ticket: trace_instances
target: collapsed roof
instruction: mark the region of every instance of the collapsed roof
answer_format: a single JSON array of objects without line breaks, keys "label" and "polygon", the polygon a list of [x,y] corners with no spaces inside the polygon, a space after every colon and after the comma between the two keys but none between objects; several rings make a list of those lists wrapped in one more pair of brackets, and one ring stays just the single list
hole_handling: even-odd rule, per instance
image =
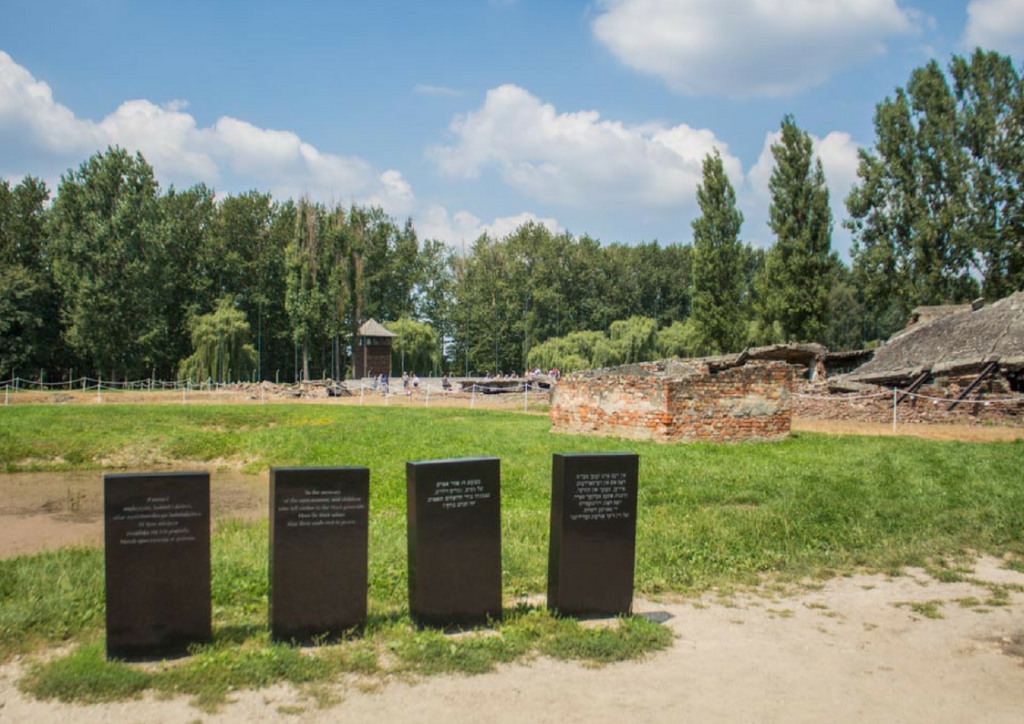
[{"label": "collapsed roof", "polygon": [[664,359],[652,362],[644,362],[578,372],[573,374],[593,376],[612,375],[629,375],[679,377],[686,377],[699,374],[714,373],[755,362],[782,362],[811,368],[817,360],[824,358],[827,354],[827,349],[822,345],[814,343],[792,344],[779,344],[747,349],[740,353],[691,359],[677,358]]},{"label": "collapsed roof", "polygon": [[873,359],[840,379],[848,382],[885,385],[905,383],[926,372],[932,375],[963,375],[978,374],[991,363],[996,363],[1002,373],[1024,371],[1024,292],[1018,292],[988,306],[967,305],[913,324],[891,338],[875,352]]}]

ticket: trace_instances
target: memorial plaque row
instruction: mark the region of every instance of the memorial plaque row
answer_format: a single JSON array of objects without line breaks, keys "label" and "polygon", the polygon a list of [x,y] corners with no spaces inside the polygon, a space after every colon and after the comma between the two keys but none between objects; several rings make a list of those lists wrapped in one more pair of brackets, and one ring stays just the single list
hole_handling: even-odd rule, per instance
[{"label": "memorial plaque row", "polygon": [[[186,654],[189,645],[211,641],[210,502],[208,472],[105,475],[104,480],[105,548],[108,658],[140,659]],[[364,467],[270,469],[269,620],[274,640],[305,642],[333,639],[366,623],[369,469]],[[408,593],[411,618],[422,626],[472,625],[499,619],[502,613],[500,460],[493,457],[407,462]],[[553,461],[547,605],[553,610],[575,616],[628,614],[632,607],[639,456],[633,454],[555,454]]]}]

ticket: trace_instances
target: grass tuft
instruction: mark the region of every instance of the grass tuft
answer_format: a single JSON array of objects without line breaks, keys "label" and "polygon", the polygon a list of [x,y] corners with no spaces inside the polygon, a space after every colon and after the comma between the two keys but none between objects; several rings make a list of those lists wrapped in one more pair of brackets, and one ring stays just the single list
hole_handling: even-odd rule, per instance
[{"label": "grass tuft", "polygon": [[152,676],[123,663],[106,661],[103,644],[93,643],[81,646],[65,656],[30,666],[27,674],[19,683],[20,689],[40,699],[54,699],[65,702],[94,703],[114,701],[137,697],[152,685]]}]

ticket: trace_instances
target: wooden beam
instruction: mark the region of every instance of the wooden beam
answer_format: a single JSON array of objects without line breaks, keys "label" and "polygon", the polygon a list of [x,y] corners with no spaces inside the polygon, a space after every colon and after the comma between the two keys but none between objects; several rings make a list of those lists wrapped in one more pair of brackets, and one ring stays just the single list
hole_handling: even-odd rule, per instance
[{"label": "wooden beam", "polygon": [[956,400],[949,405],[946,411],[953,411],[957,406],[961,402],[965,399],[988,377],[998,368],[998,362],[990,362],[973,382],[960,394]]},{"label": "wooden beam", "polygon": [[895,403],[897,406],[903,402],[912,393],[916,392],[927,380],[930,375],[930,369],[919,374],[911,383],[908,387],[904,389],[897,399]]}]

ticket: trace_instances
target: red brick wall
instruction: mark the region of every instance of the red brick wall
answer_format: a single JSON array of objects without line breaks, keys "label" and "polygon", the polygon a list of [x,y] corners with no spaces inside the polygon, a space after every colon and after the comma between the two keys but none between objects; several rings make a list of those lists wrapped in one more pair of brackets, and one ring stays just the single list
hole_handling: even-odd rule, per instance
[{"label": "red brick wall", "polygon": [[559,381],[553,392],[550,413],[553,432],[646,439],[662,442],[772,440],[786,438],[791,428],[790,393],[794,380],[793,367],[782,363],[747,364],[710,375],[705,368],[699,373],[682,377],[631,375],[602,375],[572,374]]}]

